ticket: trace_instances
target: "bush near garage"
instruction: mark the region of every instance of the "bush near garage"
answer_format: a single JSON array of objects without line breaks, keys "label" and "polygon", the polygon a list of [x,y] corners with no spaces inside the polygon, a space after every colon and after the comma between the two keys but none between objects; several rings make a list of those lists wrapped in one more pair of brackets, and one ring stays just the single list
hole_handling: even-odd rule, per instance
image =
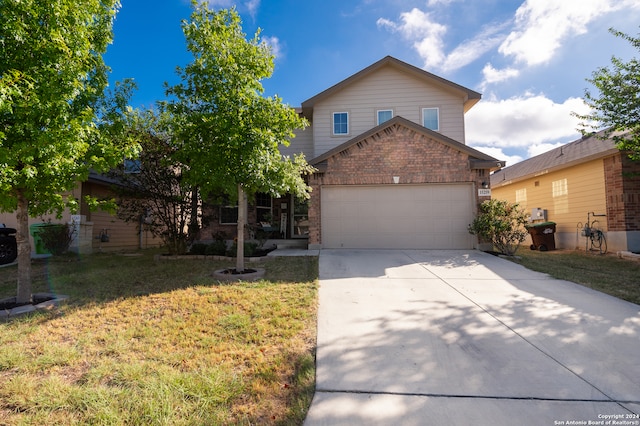
[{"label": "bush near garage", "polygon": [[483,202],[480,206],[480,213],[468,227],[469,232],[490,243],[501,253],[510,256],[514,255],[518,247],[526,238],[528,233],[523,226],[528,222],[527,214],[521,209],[517,203],[512,203],[502,200],[491,199]]}]

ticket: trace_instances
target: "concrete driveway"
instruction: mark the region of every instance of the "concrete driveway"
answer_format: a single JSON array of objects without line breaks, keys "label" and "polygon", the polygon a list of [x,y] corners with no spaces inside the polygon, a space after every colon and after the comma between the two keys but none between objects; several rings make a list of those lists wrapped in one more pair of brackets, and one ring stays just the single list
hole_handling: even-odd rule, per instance
[{"label": "concrete driveway", "polygon": [[321,250],[320,255],[320,276],[316,394],[304,425],[506,425],[615,424],[640,425],[640,307],[572,283],[527,270],[509,261],[476,251],[364,250]]}]

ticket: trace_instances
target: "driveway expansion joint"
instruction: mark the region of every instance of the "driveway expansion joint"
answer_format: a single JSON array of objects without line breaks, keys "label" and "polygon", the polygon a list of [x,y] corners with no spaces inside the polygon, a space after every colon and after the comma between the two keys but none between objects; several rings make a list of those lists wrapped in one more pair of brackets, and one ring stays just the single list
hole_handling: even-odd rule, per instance
[{"label": "driveway expansion joint", "polygon": [[625,400],[603,399],[567,398],[560,398],[528,396],[512,396],[490,395],[453,394],[403,392],[383,391],[336,389],[316,389],[316,393],[339,394],[382,395],[401,396],[441,398],[476,399],[499,400],[520,400],[543,401],[572,402],[595,402],[599,403],[604,402],[622,404],[640,404],[640,400]]}]

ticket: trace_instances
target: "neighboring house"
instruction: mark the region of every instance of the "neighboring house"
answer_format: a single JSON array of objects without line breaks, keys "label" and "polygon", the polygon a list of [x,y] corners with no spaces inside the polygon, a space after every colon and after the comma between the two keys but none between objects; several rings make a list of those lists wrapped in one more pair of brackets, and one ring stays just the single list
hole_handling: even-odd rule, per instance
[{"label": "neighboring house", "polygon": [[386,57],[302,103],[300,113],[309,120],[310,126],[298,134],[289,147],[281,149],[285,156],[302,151],[317,170],[308,180],[312,190],[307,216],[303,206],[296,206],[300,218],[292,216],[288,219],[294,228],[301,218],[310,248],[407,248],[430,249],[470,249],[477,246],[477,239],[468,233],[467,227],[476,215],[478,204],[489,197],[489,172],[504,166],[503,162],[465,145],[464,114],[480,100],[480,94],[391,57]]},{"label": "neighboring house", "polygon": [[587,213],[595,213],[599,228],[604,231],[609,251],[640,251],[640,163],[631,161],[624,152],[619,152],[612,140],[602,140],[594,135],[585,137],[503,169],[491,175],[492,197],[518,203],[528,212],[538,209],[546,214],[546,220],[556,222],[555,242],[557,247],[571,249],[585,249],[586,242],[580,231],[587,221]]},{"label": "neighboring house", "polygon": [[[74,230],[74,240],[71,245],[71,250],[83,254],[101,251],[125,251],[158,246],[163,243],[148,231],[143,223],[137,224],[125,222],[114,215],[101,210],[91,211],[85,203],[81,203],[81,208],[78,215],[73,215],[68,211],[64,211],[61,218],[50,215],[29,219],[30,226],[48,222],[55,223],[68,223]],[[111,198],[115,196],[110,188],[114,181],[98,174],[91,173],[87,182],[79,183],[73,191],[73,197],[82,201],[87,194],[99,198]],[[0,213],[0,224],[4,223],[8,227],[17,228],[17,221],[15,213]],[[32,235],[30,235],[32,252],[36,253],[36,245]]]},{"label": "neighboring house", "polygon": [[[91,211],[85,203],[81,203],[81,211],[82,219],[92,227],[92,251],[122,251],[157,247],[163,244],[160,238],[154,236],[149,230],[142,217],[138,223],[127,222],[106,211],[100,210]],[[116,197],[111,188],[117,181],[103,175],[91,173],[88,180],[81,184],[81,200],[86,196],[91,196],[100,199],[107,199]]]}]

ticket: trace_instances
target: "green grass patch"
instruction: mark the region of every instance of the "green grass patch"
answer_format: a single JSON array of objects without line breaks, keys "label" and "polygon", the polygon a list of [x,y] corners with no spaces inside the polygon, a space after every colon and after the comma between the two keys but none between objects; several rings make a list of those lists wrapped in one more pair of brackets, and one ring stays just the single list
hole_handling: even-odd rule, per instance
[{"label": "green grass patch", "polygon": [[[97,254],[80,258],[65,257],[33,262],[34,292],[49,291],[72,296],[57,309],[18,318],[0,326],[0,424],[50,424],[171,425],[236,424],[301,424],[311,401],[315,385],[315,343],[318,265],[316,257],[273,258],[256,265],[267,269],[267,279],[258,282],[218,283],[211,275],[214,270],[234,266],[226,262],[194,259],[154,261],[152,252],[145,252],[140,256]],[[15,295],[16,267],[1,269],[0,298]]]},{"label": "green grass patch", "polygon": [[546,273],[555,278],[572,281],[630,302],[640,304],[640,262],[636,260],[622,259],[612,254],[602,255],[581,251],[559,250],[544,252],[529,250],[521,246],[515,257],[509,259],[533,270]]}]

